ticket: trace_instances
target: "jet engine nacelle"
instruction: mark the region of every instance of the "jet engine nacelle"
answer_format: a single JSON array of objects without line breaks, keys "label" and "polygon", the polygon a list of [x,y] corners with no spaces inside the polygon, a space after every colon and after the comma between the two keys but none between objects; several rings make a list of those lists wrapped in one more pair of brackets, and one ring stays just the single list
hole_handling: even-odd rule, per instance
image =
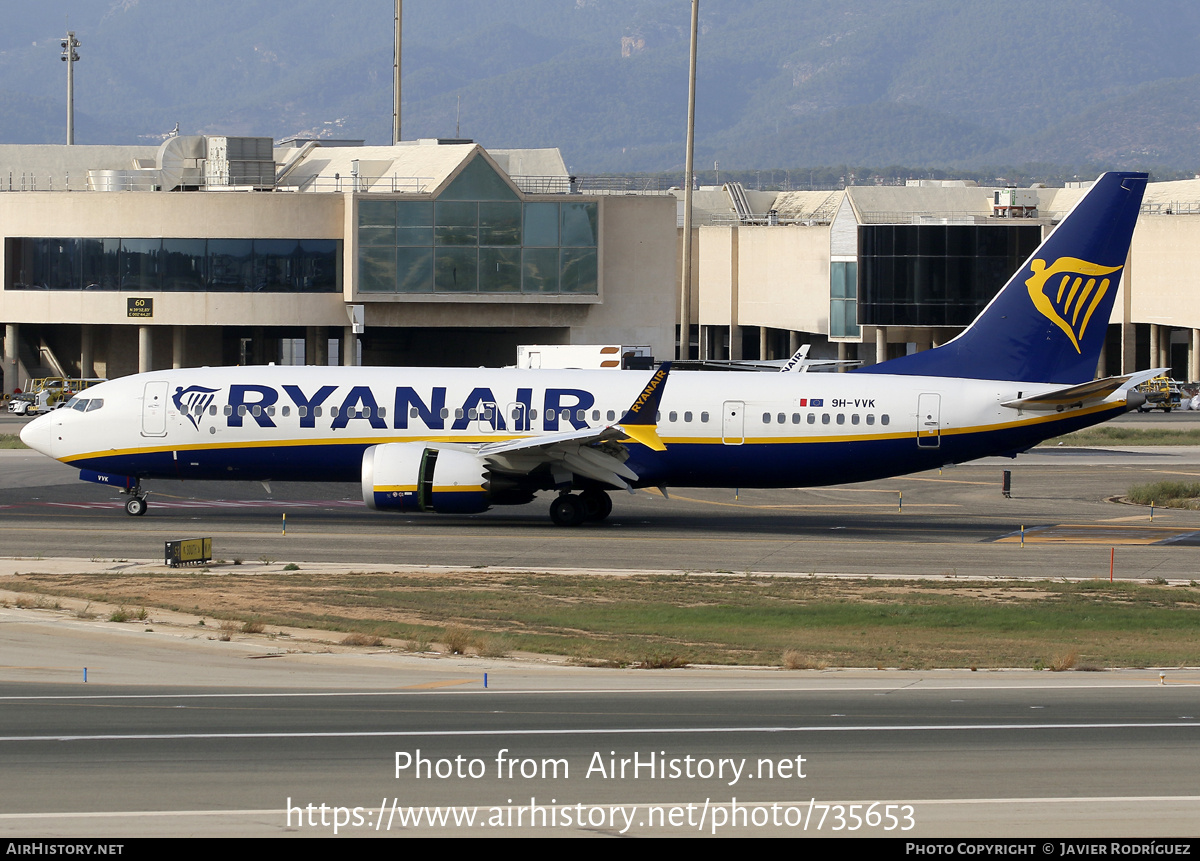
[{"label": "jet engine nacelle", "polygon": [[431,448],[422,443],[390,443],[373,446],[364,453],[362,465],[362,490],[364,501],[370,509],[381,511],[460,513],[478,513],[488,509],[487,467],[474,453],[448,448]]}]

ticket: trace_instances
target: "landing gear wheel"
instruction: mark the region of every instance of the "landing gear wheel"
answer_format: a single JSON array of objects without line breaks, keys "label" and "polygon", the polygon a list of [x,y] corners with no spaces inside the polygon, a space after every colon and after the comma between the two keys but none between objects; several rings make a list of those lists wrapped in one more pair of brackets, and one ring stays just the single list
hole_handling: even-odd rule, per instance
[{"label": "landing gear wheel", "polygon": [[586,510],[586,520],[593,522],[600,522],[607,518],[611,513],[613,505],[610,496],[604,490],[587,490],[580,495]]},{"label": "landing gear wheel", "polygon": [[128,515],[135,516],[142,516],[146,511],[148,506],[144,497],[132,496],[125,502],[125,509]]},{"label": "landing gear wheel", "polygon": [[584,502],[580,497],[568,494],[558,496],[550,505],[550,519],[558,526],[577,526],[582,524],[587,517],[587,508]]}]

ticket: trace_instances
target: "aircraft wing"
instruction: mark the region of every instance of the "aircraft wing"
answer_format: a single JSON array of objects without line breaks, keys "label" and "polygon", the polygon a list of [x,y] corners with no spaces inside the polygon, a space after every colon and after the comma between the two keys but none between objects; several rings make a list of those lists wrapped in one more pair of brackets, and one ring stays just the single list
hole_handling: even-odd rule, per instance
[{"label": "aircraft wing", "polygon": [[619,443],[632,439],[656,451],[666,450],[656,431],[658,407],[670,366],[669,362],[663,364],[618,422],[601,427],[589,428],[487,444],[475,449],[476,454],[504,470],[519,473],[527,473],[544,464],[549,464],[555,472],[570,472],[633,492],[629,482],[638,480],[637,474],[623,463],[628,454]]},{"label": "aircraft wing", "polygon": [[1032,411],[1054,411],[1069,407],[1082,407],[1102,402],[1117,390],[1127,390],[1170,369],[1159,368],[1128,375],[1111,377],[1002,402],[1002,406],[1014,409]]}]

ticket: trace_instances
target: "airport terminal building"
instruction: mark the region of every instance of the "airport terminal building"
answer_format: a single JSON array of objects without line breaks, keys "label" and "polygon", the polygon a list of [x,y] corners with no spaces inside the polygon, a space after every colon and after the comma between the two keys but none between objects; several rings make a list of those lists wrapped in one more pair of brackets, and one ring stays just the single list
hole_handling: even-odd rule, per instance
[{"label": "airport terminal building", "polygon": [[[557,150],[488,150],[467,141],[424,140],[388,146],[186,135],[154,147],[0,146],[0,314],[5,392],[32,376],[117,376],[160,368],[258,363],[490,366],[514,365],[519,344],[620,344],[646,346],[660,360],[676,354],[678,339],[682,191],[603,188],[569,177]],[[754,191],[732,184],[695,191],[690,286],[691,354],[709,358],[784,358],[805,342],[814,356],[872,362],[943,343],[962,329],[1085,191],[1081,187],[1017,189],[922,181],[905,187],[854,186],[836,191]],[[1200,180],[1149,185],[1098,374],[1172,365],[1175,378],[1200,379],[1200,207]]]},{"label": "airport terminal building", "polygon": [[[903,187],[853,186],[837,191],[766,192],[724,187],[695,192],[691,288],[694,350],[707,357],[785,358],[802,343],[813,343],[812,356],[848,358],[871,363],[946,342],[970,323],[1038,244],[1063,218],[1091,183],[1065,188],[987,188],[963,181],[920,181]],[[1200,180],[1149,183],[1097,375],[1115,374],[1158,366],[1172,367],[1175,379],[1200,381]]]},{"label": "airport terminal building", "polygon": [[321,145],[310,140],[277,147],[268,138],[172,137],[159,147],[0,146],[1,320],[4,324],[5,388],[40,374],[114,377],[157,368],[283,362],[391,365],[513,365],[518,343],[635,343],[667,356],[674,346],[675,203],[666,195],[591,195],[576,193],[556,150],[487,151],[471,142],[430,140],[383,147]]}]

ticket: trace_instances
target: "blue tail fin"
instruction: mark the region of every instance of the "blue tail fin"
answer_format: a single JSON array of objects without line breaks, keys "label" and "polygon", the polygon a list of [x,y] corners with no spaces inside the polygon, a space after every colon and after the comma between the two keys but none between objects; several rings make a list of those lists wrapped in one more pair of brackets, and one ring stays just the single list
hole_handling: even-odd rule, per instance
[{"label": "blue tail fin", "polygon": [[1084,383],[1094,376],[1147,180],[1146,173],[1112,172],[1103,174],[1066,217],[962,334],[940,347],[856,370],[856,372],[1063,383]]}]

